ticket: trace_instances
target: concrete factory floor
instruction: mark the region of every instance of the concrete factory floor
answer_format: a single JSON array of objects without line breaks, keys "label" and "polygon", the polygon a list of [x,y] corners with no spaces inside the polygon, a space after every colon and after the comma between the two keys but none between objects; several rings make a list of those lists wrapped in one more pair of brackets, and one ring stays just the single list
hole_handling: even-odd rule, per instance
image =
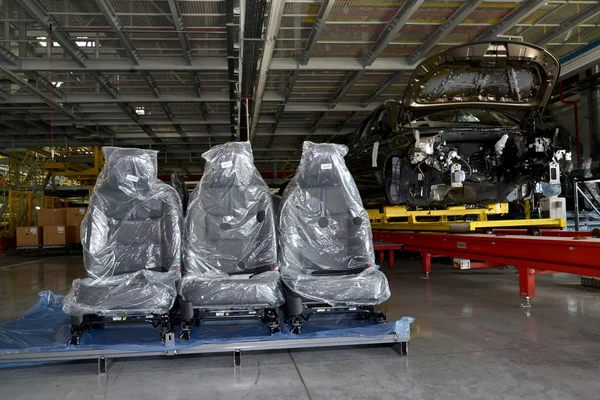
[{"label": "concrete factory floor", "polygon": [[[578,277],[561,274],[537,276],[537,295],[530,310],[519,308],[518,279],[515,270],[453,271],[448,264],[434,264],[430,280],[422,280],[418,260],[398,257],[394,271],[383,267],[390,280],[393,297],[382,306],[391,321],[406,315],[415,317],[408,357],[400,357],[388,348],[364,348],[267,352],[242,355],[242,368],[232,368],[232,355],[117,360],[105,376],[97,375],[97,362],[83,362],[8,369],[0,369],[1,399],[193,399],[265,399],[269,398],[312,399],[562,399],[599,399],[600,388],[600,290],[581,288]],[[0,320],[15,319],[37,301],[36,292],[46,289],[65,294],[73,278],[84,276],[80,257],[50,259],[16,258],[3,259],[0,268]]]}]

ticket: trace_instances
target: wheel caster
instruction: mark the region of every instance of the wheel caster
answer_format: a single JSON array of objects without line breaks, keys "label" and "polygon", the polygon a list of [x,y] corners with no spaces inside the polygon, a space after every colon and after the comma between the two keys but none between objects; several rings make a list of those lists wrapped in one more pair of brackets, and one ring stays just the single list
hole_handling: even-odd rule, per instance
[{"label": "wheel caster", "polygon": [[301,333],[301,330],[302,322],[300,318],[300,316],[295,316],[291,318],[291,322],[293,326],[291,333],[297,335]]},{"label": "wheel caster", "polygon": [[72,336],[70,340],[67,343],[68,346],[78,346],[80,343],[80,337],[78,336]]},{"label": "wheel caster", "polygon": [[385,314],[384,313],[379,311],[379,312],[376,313],[375,318],[376,322],[378,323],[382,323],[386,322],[387,318]]},{"label": "wheel caster", "polygon": [[269,323],[270,333],[272,335],[276,333],[282,332],[280,320],[279,318],[275,318],[274,320]]},{"label": "wheel caster", "polygon": [[270,334],[273,335],[277,333],[280,333],[282,330],[280,326],[276,326],[278,327],[271,327],[270,330]]},{"label": "wheel caster", "polygon": [[190,340],[191,336],[191,332],[189,331],[184,331],[184,332],[180,334],[179,339],[182,340],[186,340],[184,341]]}]

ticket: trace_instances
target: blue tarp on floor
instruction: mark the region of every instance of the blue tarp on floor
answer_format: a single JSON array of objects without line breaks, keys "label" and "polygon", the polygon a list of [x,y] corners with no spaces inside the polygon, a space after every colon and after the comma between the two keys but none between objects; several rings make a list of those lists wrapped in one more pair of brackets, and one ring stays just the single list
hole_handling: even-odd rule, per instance
[{"label": "blue tarp on floor", "polygon": [[[86,332],[81,338],[80,346],[66,346],[70,336],[70,318],[62,310],[62,297],[48,291],[40,292],[40,300],[20,318],[16,320],[0,323],[0,354],[23,352],[65,351],[91,349],[114,349],[164,352],[165,346],[160,340],[158,331],[149,324],[122,324],[108,325],[104,328]],[[188,341],[178,340],[180,329],[175,327],[176,342],[168,349],[182,349],[206,344],[242,342],[247,341],[263,341],[336,337],[363,337],[376,338],[395,333],[400,341],[408,341],[410,337],[410,324],[415,320],[410,317],[404,317],[398,321],[382,324],[354,319],[349,315],[330,315],[324,316],[316,315],[304,323],[301,336],[290,334],[290,326],[283,326],[283,332],[270,336],[268,327],[257,320],[207,321],[192,331],[192,338]]]}]

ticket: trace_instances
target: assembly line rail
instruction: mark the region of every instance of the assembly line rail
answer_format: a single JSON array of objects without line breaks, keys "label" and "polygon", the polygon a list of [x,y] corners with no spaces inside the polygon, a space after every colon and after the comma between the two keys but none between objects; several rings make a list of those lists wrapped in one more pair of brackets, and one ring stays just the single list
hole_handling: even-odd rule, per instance
[{"label": "assembly line rail", "polygon": [[529,305],[529,299],[535,296],[535,275],[551,272],[557,272],[596,277],[600,277],[600,239],[574,234],[569,237],[490,234],[459,234],[391,231],[373,231],[374,240],[390,242],[402,245],[403,250],[420,253],[422,269],[427,278],[431,270],[431,258],[445,256],[486,262],[483,267],[493,268],[502,265],[512,265],[516,267],[519,275],[520,294],[526,298],[526,305]]}]

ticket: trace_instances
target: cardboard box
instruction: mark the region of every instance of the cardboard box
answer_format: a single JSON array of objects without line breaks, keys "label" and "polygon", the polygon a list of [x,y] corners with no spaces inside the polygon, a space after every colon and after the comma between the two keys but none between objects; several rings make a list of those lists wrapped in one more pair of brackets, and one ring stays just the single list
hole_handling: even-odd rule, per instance
[{"label": "cardboard box", "polygon": [[75,208],[65,208],[66,218],[66,226],[80,226],[87,210],[84,206],[80,208],[79,207]]},{"label": "cardboard box", "polygon": [[79,226],[74,226],[74,243],[81,243],[81,225],[77,225]]},{"label": "cardboard box", "polygon": [[44,227],[43,232],[43,242],[44,246],[61,245],[65,245],[69,244],[74,243],[75,237],[75,227],[63,225],[58,226],[48,226]]},{"label": "cardboard box", "polygon": [[66,225],[66,213],[64,208],[58,208],[56,209],[41,209],[37,211],[38,226],[57,226]]},{"label": "cardboard box", "polygon": [[43,232],[43,228],[39,226],[33,227],[17,227],[17,247],[36,247],[42,245]]}]

